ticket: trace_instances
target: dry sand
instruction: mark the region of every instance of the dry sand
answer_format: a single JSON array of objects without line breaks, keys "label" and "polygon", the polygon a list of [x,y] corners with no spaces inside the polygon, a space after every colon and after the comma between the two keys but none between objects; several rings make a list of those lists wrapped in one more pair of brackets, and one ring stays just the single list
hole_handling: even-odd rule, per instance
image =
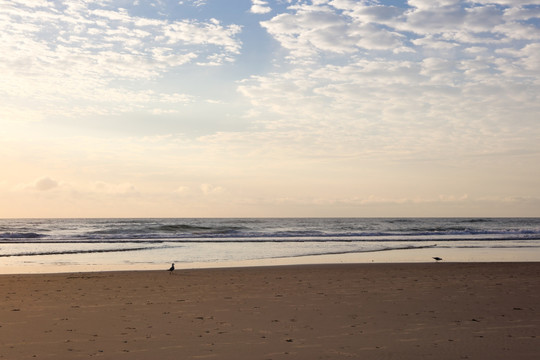
[{"label": "dry sand", "polygon": [[99,357],[105,359],[364,359],[540,359],[540,263],[431,263],[427,264],[379,264],[291,266],[190,270],[175,271],[117,272],[0,276],[0,359],[74,359]]}]

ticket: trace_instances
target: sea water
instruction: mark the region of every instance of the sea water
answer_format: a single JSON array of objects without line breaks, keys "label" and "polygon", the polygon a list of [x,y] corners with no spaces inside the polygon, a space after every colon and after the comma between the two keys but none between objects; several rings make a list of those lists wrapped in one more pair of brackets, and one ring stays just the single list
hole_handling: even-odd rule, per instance
[{"label": "sea water", "polygon": [[378,259],[392,258],[391,252],[424,249],[488,249],[524,250],[540,262],[540,218],[278,218],[208,219],[198,218],[188,219],[157,218],[153,219],[0,219],[0,274],[14,268],[37,273],[42,269],[61,271],[78,266],[94,270],[118,268],[143,269],[168,265],[173,262],[179,266],[193,264],[208,264],[247,261],[254,262],[280,258],[294,259],[316,255],[378,253]]}]

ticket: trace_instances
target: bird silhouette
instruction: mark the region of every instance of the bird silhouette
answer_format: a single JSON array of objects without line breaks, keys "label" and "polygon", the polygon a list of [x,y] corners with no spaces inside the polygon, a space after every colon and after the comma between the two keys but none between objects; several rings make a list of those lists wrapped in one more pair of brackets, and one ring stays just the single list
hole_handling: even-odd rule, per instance
[{"label": "bird silhouette", "polygon": [[171,275],[174,270],[175,270],[174,263],[172,263],[170,268],[168,270],[170,273]]},{"label": "bird silhouette", "polygon": [[436,262],[443,260],[442,258],[438,257],[433,257],[434,260],[436,260]]}]

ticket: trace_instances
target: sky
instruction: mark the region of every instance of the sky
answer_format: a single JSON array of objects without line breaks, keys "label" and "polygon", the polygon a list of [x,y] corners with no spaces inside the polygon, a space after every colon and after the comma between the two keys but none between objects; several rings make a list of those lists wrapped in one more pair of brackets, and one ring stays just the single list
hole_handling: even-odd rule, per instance
[{"label": "sky", "polygon": [[540,0],[311,0],[0,0],[0,217],[345,217],[540,216]]}]

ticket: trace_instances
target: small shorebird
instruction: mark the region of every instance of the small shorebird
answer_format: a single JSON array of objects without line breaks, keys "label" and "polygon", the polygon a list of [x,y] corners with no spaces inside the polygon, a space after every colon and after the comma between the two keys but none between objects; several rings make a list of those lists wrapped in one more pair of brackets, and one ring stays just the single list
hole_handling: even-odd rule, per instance
[{"label": "small shorebird", "polygon": [[438,257],[433,257],[434,260],[436,260],[436,262],[443,260],[442,258]]},{"label": "small shorebird", "polygon": [[174,270],[175,270],[174,263],[172,263],[170,268],[168,270],[170,273],[171,275]]}]

